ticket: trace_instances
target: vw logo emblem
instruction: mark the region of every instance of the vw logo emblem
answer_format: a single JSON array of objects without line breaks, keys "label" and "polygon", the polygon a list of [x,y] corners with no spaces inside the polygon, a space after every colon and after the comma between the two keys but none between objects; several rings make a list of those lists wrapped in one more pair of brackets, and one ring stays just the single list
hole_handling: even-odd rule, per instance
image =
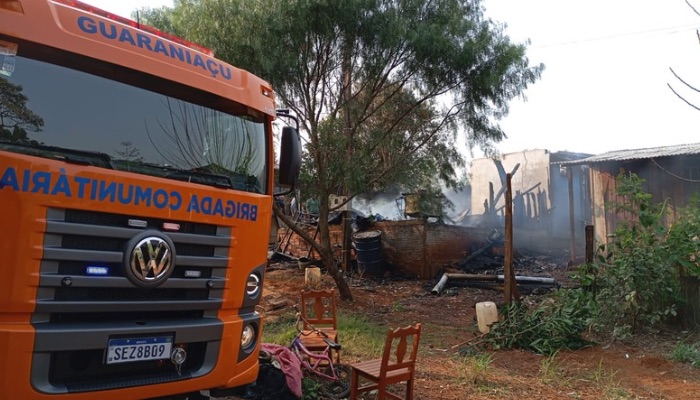
[{"label": "vw logo emblem", "polygon": [[125,268],[126,276],[134,285],[142,287],[155,287],[166,281],[173,271],[175,257],[174,246],[171,240],[158,232],[153,231],[140,234],[130,240],[125,253]]}]

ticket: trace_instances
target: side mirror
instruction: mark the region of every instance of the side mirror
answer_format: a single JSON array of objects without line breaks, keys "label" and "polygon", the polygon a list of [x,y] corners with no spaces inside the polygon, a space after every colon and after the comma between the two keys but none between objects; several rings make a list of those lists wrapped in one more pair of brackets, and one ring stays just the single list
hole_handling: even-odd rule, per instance
[{"label": "side mirror", "polygon": [[297,181],[301,165],[301,147],[299,134],[297,129],[287,126],[282,129],[279,169],[279,185],[295,187]]}]

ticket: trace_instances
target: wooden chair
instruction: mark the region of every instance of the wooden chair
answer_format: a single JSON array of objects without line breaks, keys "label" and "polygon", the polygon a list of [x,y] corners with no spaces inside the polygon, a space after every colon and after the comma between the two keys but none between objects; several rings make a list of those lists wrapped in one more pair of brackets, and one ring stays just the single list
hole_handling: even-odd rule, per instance
[{"label": "wooden chair", "polygon": [[[352,371],[350,400],[355,400],[360,393],[374,390],[378,390],[377,399],[382,400],[387,398],[413,400],[413,384],[416,359],[422,324],[418,323],[414,325],[388,331],[382,357],[383,358],[351,364]],[[388,391],[388,386],[406,381],[406,391],[404,398]],[[361,377],[372,382],[363,386],[358,385]]]},{"label": "wooden chair", "polygon": [[[309,350],[315,352],[321,352],[325,349],[327,345],[324,341],[324,335],[312,331],[311,325],[326,334],[329,339],[338,343],[338,337],[335,294],[333,289],[321,290],[303,290],[301,293],[301,312],[304,322],[302,333],[300,339],[303,345]],[[333,355],[334,363],[340,363],[340,351],[333,351]]]}]

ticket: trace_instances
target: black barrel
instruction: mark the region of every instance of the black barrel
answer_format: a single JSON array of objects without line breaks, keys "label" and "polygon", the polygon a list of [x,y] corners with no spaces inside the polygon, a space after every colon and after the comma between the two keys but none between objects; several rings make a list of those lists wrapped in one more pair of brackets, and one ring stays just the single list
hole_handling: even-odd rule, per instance
[{"label": "black barrel", "polygon": [[353,235],[353,240],[356,256],[358,271],[367,275],[380,276],[384,274],[384,264],[381,255],[381,231],[376,230],[374,231],[368,231],[358,232]]}]

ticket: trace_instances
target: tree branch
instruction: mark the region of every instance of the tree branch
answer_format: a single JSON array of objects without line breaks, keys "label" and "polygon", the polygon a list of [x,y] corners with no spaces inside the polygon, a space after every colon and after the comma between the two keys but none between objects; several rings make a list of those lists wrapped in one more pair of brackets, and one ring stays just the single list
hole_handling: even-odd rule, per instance
[{"label": "tree branch", "polygon": [[700,108],[691,103],[678,93],[675,91],[673,87],[669,84],[667,84],[667,85],[675,95],[687,104],[697,110],[700,111]]},{"label": "tree branch", "polygon": [[679,77],[672,68],[669,68],[673,75],[682,83],[689,88],[697,92],[700,92],[700,89],[698,89],[689,84]]}]

